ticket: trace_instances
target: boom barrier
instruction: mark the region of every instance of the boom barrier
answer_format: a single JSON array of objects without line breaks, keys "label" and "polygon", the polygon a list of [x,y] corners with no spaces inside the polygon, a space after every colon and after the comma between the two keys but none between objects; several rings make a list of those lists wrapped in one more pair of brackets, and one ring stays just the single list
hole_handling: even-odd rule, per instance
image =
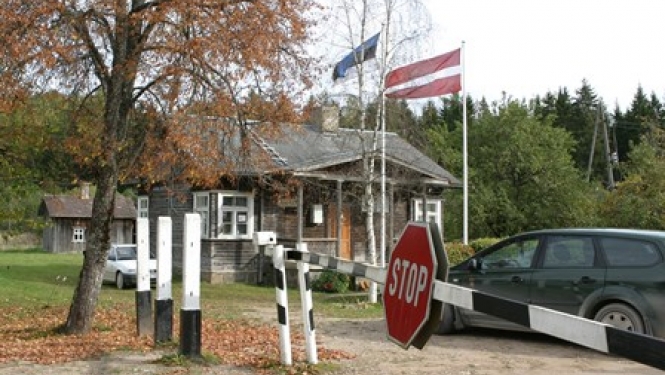
[{"label": "boom barrier", "polygon": [[[665,340],[616,328],[607,324],[538,306],[503,298],[449,283],[444,280],[434,280],[432,300],[450,304],[463,308],[495,316],[520,325],[600,352],[616,355],[665,371]],[[285,260],[297,262],[299,286],[302,303],[303,325],[307,358],[308,362],[314,364],[318,362],[316,355],[315,326],[308,265],[312,264],[353,276],[366,278],[381,284],[385,284],[387,272],[384,268],[324,255],[307,252],[307,243],[299,243],[295,249],[276,245],[276,234],[271,232],[259,232],[254,238],[255,247],[264,246],[265,255],[272,256],[275,269],[278,317],[280,328],[280,345],[282,364],[291,365],[291,348],[289,330]]]}]

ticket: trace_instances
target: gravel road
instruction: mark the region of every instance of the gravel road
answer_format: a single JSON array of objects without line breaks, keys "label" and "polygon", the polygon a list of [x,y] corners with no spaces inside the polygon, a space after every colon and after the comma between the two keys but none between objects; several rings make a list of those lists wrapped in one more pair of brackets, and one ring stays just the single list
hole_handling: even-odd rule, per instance
[{"label": "gravel road", "polygon": [[[486,330],[472,330],[447,336],[433,336],[423,350],[414,349],[404,350],[386,339],[385,324],[382,319],[354,320],[323,319],[316,322],[316,341],[330,349],[338,349],[357,354],[356,358],[337,362],[331,374],[341,375],[354,374],[377,374],[499,375],[518,374],[541,375],[559,374],[572,375],[600,375],[617,374],[648,375],[663,374],[659,370],[624,359],[603,354],[539,334]],[[0,364],[0,375],[31,375],[46,374],[50,375],[105,374],[226,374],[235,375],[256,373],[253,369],[220,366],[187,368],[167,367],[153,363],[162,353],[150,353],[144,354],[117,352],[96,360],[72,362],[66,364],[45,366],[24,363]],[[292,328],[298,329],[297,321]],[[295,346],[293,350],[303,350]]]}]

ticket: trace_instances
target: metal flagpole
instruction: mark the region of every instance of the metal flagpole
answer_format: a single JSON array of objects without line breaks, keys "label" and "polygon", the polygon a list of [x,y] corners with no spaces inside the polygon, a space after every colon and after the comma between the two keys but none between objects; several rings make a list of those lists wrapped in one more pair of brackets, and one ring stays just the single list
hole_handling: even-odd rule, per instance
[{"label": "metal flagpole", "polygon": [[385,238],[386,230],[386,172],[385,149],[386,145],[385,138],[385,96],[382,92],[381,126],[382,140],[382,147],[381,157],[382,161],[381,168],[381,221],[380,256],[380,266],[385,268],[386,256],[386,242]]},{"label": "metal flagpole", "polygon": [[380,266],[385,268],[386,256],[386,243],[385,239],[386,229],[386,173],[385,148],[386,146],[385,137],[385,113],[385,86],[386,68],[388,51],[387,46],[388,26],[386,25],[382,27],[383,34],[383,57],[381,87],[381,144],[381,222],[380,255]]},{"label": "metal flagpole", "polygon": [[463,243],[468,245],[468,169],[467,146],[467,102],[465,78],[465,42],[462,41],[461,49],[462,91],[462,99],[463,103],[462,107],[463,111],[463,183]]}]

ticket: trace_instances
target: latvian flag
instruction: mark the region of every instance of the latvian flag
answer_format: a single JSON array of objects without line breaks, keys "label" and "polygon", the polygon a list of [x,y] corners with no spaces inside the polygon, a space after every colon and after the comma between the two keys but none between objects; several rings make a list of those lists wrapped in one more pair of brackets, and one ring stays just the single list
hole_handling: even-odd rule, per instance
[{"label": "latvian flag", "polygon": [[[457,49],[447,53],[398,68],[388,73],[385,85],[387,98],[400,99],[417,99],[444,95],[454,93],[461,91],[461,49]],[[414,86],[409,84],[413,81],[431,75],[437,78],[428,83]]]}]

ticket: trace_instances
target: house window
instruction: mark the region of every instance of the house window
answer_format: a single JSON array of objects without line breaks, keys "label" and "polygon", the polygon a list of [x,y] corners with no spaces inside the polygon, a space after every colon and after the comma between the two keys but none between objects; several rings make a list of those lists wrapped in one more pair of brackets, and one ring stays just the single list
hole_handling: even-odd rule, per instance
[{"label": "house window", "polygon": [[85,228],[83,227],[74,227],[73,230],[73,235],[72,242],[75,243],[84,243],[85,241]]},{"label": "house window", "polygon": [[218,238],[231,239],[251,239],[253,231],[253,196],[251,193],[233,192],[223,192],[219,194],[218,219]]},{"label": "house window", "polygon": [[146,196],[139,196],[137,202],[137,216],[140,218],[148,218],[149,216],[149,198]]},{"label": "house window", "polygon": [[251,239],[254,230],[253,219],[253,207],[254,199],[252,193],[247,193],[232,191],[214,192],[207,191],[193,193],[193,211],[197,213],[201,216],[201,234],[202,238],[233,239]]},{"label": "house window", "polygon": [[194,193],[193,211],[200,214],[201,220],[201,234],[202,238],[209,238],[209,225],[210,203],[210,197],[208,192],[204,192],[200,193]]},{"label": "house window", "polygon": [[[426,202],[426,208],[425,213],[426,221],[436,223],[441,231],[442,207],[442,201],[440,200],[428,199]],[[423,199],[413,199],[412,204],[412,220],[417,221],[423,221]]]}]

